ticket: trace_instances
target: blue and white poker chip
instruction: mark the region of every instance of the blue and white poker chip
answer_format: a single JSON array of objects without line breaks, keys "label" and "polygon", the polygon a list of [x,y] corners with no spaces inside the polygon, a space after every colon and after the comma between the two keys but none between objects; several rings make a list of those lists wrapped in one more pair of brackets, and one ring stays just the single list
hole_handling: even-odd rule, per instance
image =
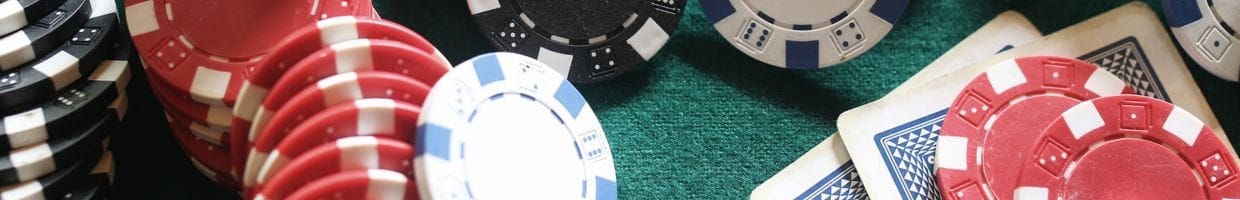
[{"label": "blue and white poker chip", "polygon": [[428,95],[418,122],[418,135],[415,140],[417,154],[414,160],[415,175],[422,199],[616,199],[617,185],[613,159],[607,138],[595,114],[582,96],[564,77],[548,66],[532,58],[513,53],[489,53],[466,61],[453,69],[437,82]]},{"label": "blue and white poker chip", "polygon": [[1240,28],[1240,1],[1228,0],[1215,1],[1205,0],[1163,0],[1163,9],[1167,22],[1180,45],[1190,56],[1196,62],[1209,72],[1223,79],[1234,82],[1240,81],[1240,52],[1236,30]]},{"label": "blue and white poker chip", "polygon": [[823,68],[844,62],[858,56],[871,48],[888,33],[903,13],[908,0],[857,0],[835,1],[793,0],[700,0],[701,5],[707,18],[724,38],[736,48],[756,59],[775,66],[792,69],[808,69]]}]

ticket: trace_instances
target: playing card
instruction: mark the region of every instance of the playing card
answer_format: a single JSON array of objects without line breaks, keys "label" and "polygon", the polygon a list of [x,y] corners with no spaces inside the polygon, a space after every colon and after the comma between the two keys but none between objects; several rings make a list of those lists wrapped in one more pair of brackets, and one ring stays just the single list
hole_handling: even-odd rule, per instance
[{"label": "playing card", "polygon": [[894,92],[879,100],[842,114],[838,122],[840,134],[853,161],[866,189],[873,199],[940,199],[933,172],[939,129],[947,109],[962,88],[979,73],[999,62],[1022,56],[1049,55],[1076,57],[1104,68],[1130,84],[1140,94],[1162,99],[1176,104],[1205,121],[1225,141],[1225,136],[1178,53],[1155,13],[1145,3],[1135,2],[1120,7],[1050,35],[1034,44],[1016,48],[968,66],[926,83],[901,91]]},{"label": "playing card", "polygon": [[[750,199],[866,199],[867,195],[838,134],[832,133],[828,138],[811,149],[785,168],[756,188],[750,195]],[[1000,14],[973,33],[904,83],[894,90],[899,90],[918,85],[977,61],[982,60],[999,52],[1037,40],[1042,36],[1035,27],[1022,15],[1012,10]]]}]

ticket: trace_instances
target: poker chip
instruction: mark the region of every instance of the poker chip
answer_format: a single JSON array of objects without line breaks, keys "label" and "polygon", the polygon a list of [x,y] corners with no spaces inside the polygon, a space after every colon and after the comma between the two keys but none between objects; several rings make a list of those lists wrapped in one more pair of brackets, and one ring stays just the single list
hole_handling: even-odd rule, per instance
[{"label": "poker chip", "polygon": [[[250,124],[253,120],[263,101],[277,81],[291,69],[298,62],[324,48],[330,48],[330,45],[345,42],[349,40],[367,38],[379,38],[403,43],[425,52],[432,52],[433,56],[445,69],[450,66],[440,52],[418,34],[398,24],[386,21],[351,17],[335,17],[319,21],[316,25],[302,28],[293,33],[278,44],[276,49],[257,65],[241,88],[233,112],[233,132],[255,134],[261,130],[251,130]],[[249,135],[251,140],[257,135]],[[426,62],[419,58],[418,62]]]},{"label": "poker chip", "polygon": [[[9,71],[20,65],[45,55],[65,41],[73,34],[72,30],[76,30],[84,24],[91,14],[92,5],[88,4],[88,0],[67,0],[52,12],[38,20],[42,25],[26,26],[20,30],[3,36],[0,40],[0,71]],[[13,105],[0,105],[5,108]]]},{"label": "poker chip", "polygon": [[[7,105],[30,105],[34,102],[46,101],[57,92],[81,78],[90,75],[105,58],[105,52],[111,49],[114,38],[119,34],[111,29],[117,25],[114,1],[91,0],[94,16],[75,32],[72,37],[47,56],[0,74],[0,96],[5,97],[2,104]],[[99,12],[108,12],[99,16]]]},{"label": "poker chip", "polygon": [[674,33],[688,1],[670,0],[644,1],[568,1],[468,0],[468,6],[479,27],[494,46],[504,51],[513,52],[537,58],[568,78],[571,82],[582,83],[600,82],[614,78],[633,70],[656,54]]},{"label": "poker chip", "polygon": [[1032,56],[1003,61],[974,78],[956,97],[943,122],[935,158],[938,187],[945,194],[981,195],[977,196],[955,196],[947,199],[1008,199],[1016,186],[1015,178],[1020,171],[1019,164],[1027,155],[1027,149],[1032,148],[1034,139],[1063,111],[1083,101],[1104,96],[1135,93],[1125,82],[1107,71],[1089,63],[1071,58],[1048,56]]},{"label": "poker chip", "polygon": [[63,199],[74,199],[85,200],[106,199],[106,192],[111,186],[114,179],[115,167],[111,157],[111,151],[105,152],[103,157],[95,166],[94,170],[75,188],[67,194],[60,197]]},{"label": "poker chip", "polygon": [[31,109],[10,114],[2,119],[3,125],[0,129],[4,136],[0,138],[0,152],[21,147],[25,147],[47,141],[51,139],[67,137],[80,133],[81,124],[89,124],[97,120],[108,111],[119,112],[120,117],[124,115],[124,108],[109,110],[118,99],[124,99],[123,93],[131,76],[125,62],[104,61],[88,78],[71,85],[51,100]]},{"label": "poker chip", "polygon": [[334,16],[371,16],[373,10],[369,0],[354,1],[340,0],[310,1],[243,1],[224,3],[208,1],[132,0],[125,0],[125,12],[131,37],[144,63],[150,67],[147,71],[149,76],[167,83],[170,90],[190,96],[195,101],[209,105],[230,106],[234,103],[236,94],[245,78],[244,72],[272,50],[277,41],[297,29]]},{"label": "poker chip", "polygon": [[[354,101],[349,104],[340,104],[327,109],[305,120],[304,124],[289,132],[290,135],[325,136],[321,138],[282,141],[284,134],[265,135],[258,140],[265,148],[255,148],[251,157],[259,160],[250,160],[257,164],[256,183],[261,183],[276,171],[287,166],[288,162],[302,155],[306,151],[321,144],[329,142],[333,138],[340,138],[357,135],[391,137],[397,139],[409,139],[409,133],[415,131],[412,126],[405,125],[416,123],[421,112],[420,108],[413,104],[386,99],[364,99]],[[285,147],[277,149],[272,151],[273,147]],[[270,155],[266,152],[261,150],[270,151]]]},{"label": "poker chip", "polygon": [[[186,119],[174,112],[164,112],[169,122],[174,137],[188,156],[192,158],[194,164],[206,169],[201,171],[217,183],[228,181],[236,180],[234,173],[231,170],[233,161],[224,147],[216,146],[212,145],[193,136],[188,127],[189,123]],[[234,187],[227,187],[230,189],[238,189]],[[209,171],[211,173],[204,173]]]},{"label": "poker chip", "polygon": [[29,181],[56,171],[66,169],[81,160],[93,156],[98,156],[103,142],[109,133],[113,131],[119,123],[117,114],[109,114],[92,123],[79,125],[82,129],[71,137],[61,138],[23,148],[14,150],[5,155],[0,157],[0,184],[9,185]]},{"label": "poker chip", "polygon": [[[417,124],[418,136],[413,141],[418,153],[414,160],[418,190],[422,199],[472,198],[477,199],[500,198],[522,199],[536,197],[540,199],[615,199],[617,190],[615,169],[608,140],[595,114],[580,93],[561,75],[551,68],[532,58],[512,53],[489,53],[468,60],[454,68],[435,84],[423,105],[424,109]],[[530,180],[538,180],[538,184],[530,184]]]},{"label": "poker chip", "polygon": [[317,147],[288,163],[288,168],[269,172],[274,174],[268,183],[260,179],[260,191],[255,199],[283,199],[303,185],[316,179],[338,173],[354,170],[377,169],[391,170],[397,172],[412,172],[413,147],[403,141],[392,139],[362,136],[339,139],[333,144],[324,144]]},{"label": "poker chip", "polygon": [[1018,186],[1014,194],[1017,199],[1235,199],[1240,198],[1240,182],[1237,177],[1237,165],[1224,143],[1200,120],[1182,108],[1157,99],[1134,95],[1118,95],[1090,100],[1069,108],[1038,136],[1029,156],[1018,165],[1022,170],[1016,180]]},{"label": "poker chip", "polygon": [[93,170],[97,162],[104,162],[102,156],[104,156],[103,151],[95,151],[89,153],[91,154],[73,162],[65,168],[59,169],[53,173],[40,177],[34,180],[12,185],[0,187],[0,199],[61,199],[63,196],[71,194],[78,184],[82,182]]},{"label": "poker chip", "polygon": [[184,116],[189,122],[199,123],[215,130],[231,130],[231,109],[225,106],[211,105],[200,103],[192,100],[192,97],[188,95],[178,94],[168,89],[167,83],[156,79],[147,79],[153,93],[157,94],[156,97],[166,110],[176,110]]},{"label": "poker chip", "polygon": [[38,23],[42,18],[50,13],[65,2],[65,0],[18,0],[14,1],[5,1],[0,4],[0,35],[8,34],[20,29],[30,24]]},{"label": "poker chip", "polygon": [[[358,39],[335,44],[328,48],[319,50],[296,64],[278,80],[262,104],[255,116],[247,138],[237,135],[232,135],[230,143],[246,149],[253,146],[249,143],[255,141],[267,123],[275,113],[279,113],[286,102],[298,92],[307,87],[311,86],[320,80],[337,74],[356,71],[381,71],[394,73],[409,77],[425,83],[433,83],[441,76],[448,71],[448,67],[422,51],[399,42],[383,40]],[[256,172],[254,168],[247,168],[244,181],[245,185],[252,185],[254,174],[248,172]],[[239,156],[240,160],[252,160],[242,149],[241,152],[233,152],[235,156]]]},{"label": "poker chip", "polygon": [[857,0],[845,2],[810,1],[754,1],[732,0],[704,0],[700,2],[707,20],[712,23],[719,34],[733,46],[753,58],[774,66],[791,69],[811,69],[828,67],[853,59],[876,45],[881,39],[887,35],[903,13],[908,0]]},{"label": "poker chip", "polygon": [[[365,72],[350,72],[332,76],[321,80],[313,86],[304,89],[288,101],[281,111],[273,116],[269,124],[252,146],[254,147],[247,158],[247,170],[259,169],[266,159],[268,154],[296,128],[318,113],[338,104],[349,103],[366,98],[384,98],[409,103],[416,105],[424,101],[429,89],[425,84],[401,75],[379,71],[369,71]],[[410,113],[403,122],[416,123],[417,113]],[[335,134],[356,134],[358,131],[329,131]],[[368,121],[371,122],[386,123],[390,120]],[[380,101],[361,101],[357,103],[371,103]],[[396,124],[389,124],[382,127],[394,127]],[[388,132],[380,134],[395,134],[399,132]],[[377,105],[390,105],[386,102]],[[378,109],[391,109],[383,106]],[[361,134],[378,134],[362,132]],[[403,121],[392,121],[398,124]],[[374,119],[359,119],[353,121]],[[321,125],[333,125],[331,123]]]},{"label": "poker chip", "polygon": [[216,146],[222,146],[220,147],[228,146],[225,142],[224,138],[228,137],[228,133],[222,132],[211,128],[205,125],[193,122],[190,122],[188,128],[191,133],[198,139],[212,144]]},{"label": "poker chip", "polygon": [[400,173],[379,169],[371,169],[369,170],[357,170],[338,173],[309,182],[305,186],[289,195],[289,199],[412,199],[416,199],[417,193],[413,182]]},{"label": "poker chip", "polygon": [[1205,69],[1216,76],[1232,82],[1240,81],[1240,51],[1233,50],[1240,47],[1236,30],[1240,30],[1240,2],[1234,1],[1188,0],[1162,0],[1163,9],[1166,20],[1182,49],[1195,61]]}]

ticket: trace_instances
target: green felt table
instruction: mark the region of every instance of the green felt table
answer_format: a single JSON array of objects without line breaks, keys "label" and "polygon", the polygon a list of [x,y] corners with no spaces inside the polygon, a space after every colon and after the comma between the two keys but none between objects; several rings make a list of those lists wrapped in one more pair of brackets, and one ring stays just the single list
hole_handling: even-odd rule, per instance
[{"label": "green felt table", "polygon": [[[598,115],[607,133],[615,159],[620,197],[626,199],[745,199],[751,190],[836,130],[836,120],[839,114],[882,97],[1000,12],[1014,10],[1024,13],[1043,34],[1048,34],[1129,2],[1124,0],[1054,1],[1023,0],[1012,3],[998,0],[911,0],[903,16],[892,31],[872,49],[855,59],[826,69],[795,71],[773,67],[750,58],[725,42],[704,17],[697,1],[691,1],[677,31],[661,52],[640,70],[605,83],[577,85]],[[143,132],[141,136],[117,135],[118,144],[139,143],[172,150],[165,152],[148,151],[145,147],[117,146],[122,172],[118,174],[118,197],[148,197],[150,189],[163,189],[157,197],[181,197],[167,193],[182,193],[194,198],[221,198],[229,196],[221,190],[208,188],[209,183],[200,177],[192,177],[194,173],[169,136]],[[376,0],[376,7],[384,18],[402,23],[427,37],[454,63],[495,50],[484,38],[470,17],[465,0]],[[1185,60],[1220,121],[1228,132],[1240,133],[1240,84],[1226,82],[1207,73],[1190,60]],[[138,114],[127,123],[129,128],[158,129],[160,117],[141,116],[159,108],[135,107]],[[136,91],[135,106],[153,105],[148,92]],[[1161,8],[1159,0],[1150,0],[1149,4],[1156,10]],[[1240,136],[1233,136],[1234,145]]]}]

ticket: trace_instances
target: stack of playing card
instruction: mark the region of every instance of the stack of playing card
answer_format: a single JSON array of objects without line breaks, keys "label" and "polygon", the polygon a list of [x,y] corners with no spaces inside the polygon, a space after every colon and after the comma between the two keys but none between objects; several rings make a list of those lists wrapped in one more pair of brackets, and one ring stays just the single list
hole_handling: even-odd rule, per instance
[{"label": "stack of playing card", "polygon": [[[1206,199],[1240,198],[1240,179],[1235,170],[1239,161],[1227,138],[1155,12],[1143,3],[1135,1],[1044,37],[1018,12],[1003,12],[883,98],[841,114],[838,123],[839,130],[752,191],[752,199],[1057,199],[1071,194],[1074,198],[1159,198],[1145,195],[1162,192],[1178,200],[1204,194]],[[1125,155],[1141,155],[1145,161],[1176,161],[1169,165],[1125,166],[1127,160],[1105,156],[1112,145]],[[1197,181],[1186,184],[1170,183],[1142,185],[1143,180],[1170,180],[1187,176]],[[1152,170],[1162,173],[1146,177],[1133,177],[1124,170]],[[1171,154],[1145,153],[1150,149],[1160,149]],[[988,137],[977,136],[977,131],[989,133]],[[1188,190],[1166,186],[1192,186]],[[1012,137],[1003,133],[1027,134]]]}]

